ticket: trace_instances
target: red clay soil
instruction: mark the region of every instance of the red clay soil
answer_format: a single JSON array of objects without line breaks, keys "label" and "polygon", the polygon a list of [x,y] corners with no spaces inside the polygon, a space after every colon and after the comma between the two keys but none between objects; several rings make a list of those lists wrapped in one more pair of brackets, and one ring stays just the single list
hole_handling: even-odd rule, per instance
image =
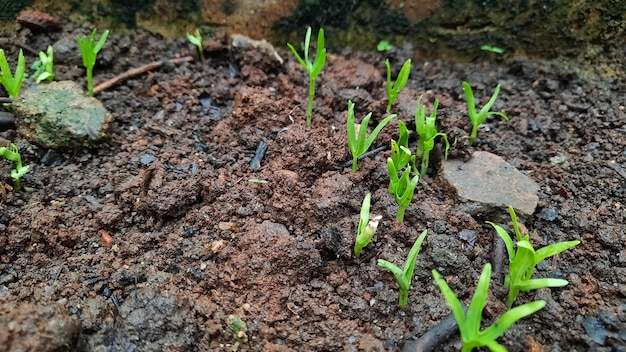
[{"label": "red clay soil", "polygon": [[[17,144],[30,171],[23,181],[26,192],[8,192],[0,206],[0,351],[29,351],[401,351],[407,340],[419,338],[451,313],[430,272],[436,268],[460,298],[468,304],[483,266],[502,253],[494,253],[495,232],[485,221],[496,221],[507,226],[506,208],[483,213],[471,213],[432,168],[420,181],[403,223],[394,222],[397,205],[387,189],[386,150],[360,161],[356,174],[343,164],[350,160],[345,129],[347,99],[355,101],[357,121],[371,111],[375,123],[383,117],[386,104],[384,55],[376,54],[330,55],[318,82],[312,129],[304,128],[308,77],[282,44],[278,46],[284,65],[262,51],[235,51],[215,41],[206,61],[164,66],[97,94],[114,118],[108,142],[96,150],[55,153],[35,146],[8,129],[0,136]],[[537,62],[519,58],[495,61],[485,60],[456,65],[445,61],[415,62],[410,81],[392,110],[414,130],[413,113],[418,96],[423,94],[429,110],[438,97],[440,130],[451,134],[452,158],[469,158],[473,149],[497,153],[540,185],[538,208],[533,216],[521,219],[537,248],[560,241],[581,240],[582,244],[540,264],[534,277],[566,278],[570,285],[520,294],[518,304],[544,299],[547,307],[515,324],[498,340],[510,351],[625,351],[626,326],[626,239],[624,232],[626,205],[626,84],[622,78],[590,78],[562,62]],[[96,84],[150,62],[196,54],[184,37],[170,42],[146,32],[110,36],[95,69]],[[469,81],[482,107],[498,82],[503,87],[494,109],[508,113],[511,122],[489,118],[471,149],[466,146],[470,128],[461,81]],[[398,308],[398,287],[392,274],[375,263],[379,257],[402,266],[415,239],[426,228],[428,233],[416,265],[407,308]],[[351,255],[361,203],[367,191],[372,193],[372,212],[384,216],[376,235],[358,260]],[[16,36],[16,40],[40,50],[64,37],[72,39],[91,30],[69,24],[59,33]],[[493,279],[484,318],[485,327],[505,312],[503,282]],[[57,79],[84,82],[84,72],[75,58],[57,62]],[[398,135],[396,121],[385,128],[371,148],[386,146]],[[457,333],[436,348],[437,352],[461,350]],[[259,170],[249,166],[261,141],[268,145]],[[11,163],[1,162],[0,174],[9,185]],[[391,53],[396,73],[407,54]],[[233,315],[245,323],[246,331],[231,329]],[[17,47],[5,48],[10,58],[17,57]],[[474,231],[475,245],[466,241],[468,231]]]}]

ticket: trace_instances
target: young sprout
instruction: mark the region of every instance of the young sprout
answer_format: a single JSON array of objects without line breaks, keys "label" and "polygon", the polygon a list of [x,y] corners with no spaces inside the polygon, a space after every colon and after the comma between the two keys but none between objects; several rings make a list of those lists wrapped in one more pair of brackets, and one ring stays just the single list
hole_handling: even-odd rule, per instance
[{"label": "young sprout", "polygon": [[392,263],[382,259],[378,259],[377,264],[391,271],[397,280],[399,287],[399,305],[402,309],[407,305],[408,297],[408,293],[410,288],[416,261],[418,255],[423,241],[427,234],[427,230],[424,230],[420,235],[412,247],[409,253],[403,269],[400,268]]},{"label": "young sprout", "polygon": [[386,40],[381,40],[377,45],[377,51],[382,52],[390,51],[390,50],[394,49],[394,46]]},{"label": "young sprout", "polygon": [[500,84],[497,85],[492,96],[486,105],[477,113],[472,89],[468,82],[462,82],[462,83],[466,98],[468,109],[468,113],[472,126],[472,131],[469,140],[470,145],[473,143],[477,135],[478,127],[485,121],[488,116],[495,115],[499,116],[508,121],[508,116],[504,114],[505,113],[489,111],[496,100],[500,90]]},{"label": "young sprout", "polygon": [[394,84],[391,84],[391,69],[389,60],[387,59],[385,62],[387,69],[387,89],[388,103],[387,107],[386,112],[390,112],[392,104],[397,98],[400,92],[404,87],[407,83],[411,68],[411,59],[407,59],[403,65]]},{"label": "young sprout", "polygon": [[387,161],[388,171],[390,179],[389,191],[393,194],[398,205],[398,210],[396,218],[396,221],[402,222],[404,218],[405,209],[410,205],[414,192],[419,180],[419,176],[415,175],[410,181],[409,179],[411,170],[410,166],[407,166],[402,175],[398,178],[398,171],[395,167],[392,159],[388,157]]},{"label": "young sprout", "polygon": [[490,52],[498,54],[502,54],[504,53],[504,49],[501,48],[496,46],[486,45],[482,45],[480,48],[481,50]]},{"label": "young sprout", "polygon": [[89,96],[93,96],[93,79],[92,77],[97,55],[104,45],[110,30],[105,30],[97,43],[95,40],[97,29],[94,29],[90,38],[84,35],[83,36],[79,36],[77,40],[79,49],[81,53],[84,65],[86,69],[87,77],[87,81]]},{"label": "young sprout", "polygon": [[193,35],[188,32],[186,34],[188,41],[190,42],[197,47],[198,53],[201,60],[202,61],[204,61],[204,57],[202,41],[202,37],[199,31],[200,30],[196,30],[194,35]]},{"label": "young sprout", "polygon": [[352,101],[348,101],[347,132],[349,150],[350,150],[353,156],[353,161],[352,168],[353,172],[357,172],[357,158],[367,151],[377,136],[389,121],[396,117],[396,114],[392,114],[384,118],[376,127],[369,136],[366,135],[369,122],[371,116],[371,112],[364,117],[358,129],[358,139],[357,136],[357,126],[354,121],[355,120],[354,111],[354,104]]},{"label": "young sprout", "polygon": [[355,241],[354,252],[355,257],[359,258],[361,252],[364,247],[368,245],[372,238],[375,234],[379,223],[383,216],[375,215],[370,221],[370,207],[371,195],[372,194],[368,193],[363,200],[360,215],[360,219],[357,232],[357,236]]},{"label": "young sprout", "polygon": [[430,116],[426,117],[426,109],[425,105],[421,104],[421,96],[417,103],[415,114],[415,121],[417,134],[419,135],[418,145],[416,154],[422,158],[421,164],[420,175],[425,175],[427,171],[429,162],[429,153],[434,147],[434,140],[437,136],[441,136],[445,142],[446,146],[445,153],[446,160],[449,147],[450,146],[446,134],[437,131],[436,122],[436,118],[438,103],[438,99],[436,99],[433,108],[433,110]]},{"label": "young sprout", "polygon": [[321,27],[318,33],[318,40],[316,56],[314,62],[311,62],[308,54],[311,34],[311,30],[310,26],[307,30],[305,37],[305,41],[303,49],[304,51],[304,59],[300,56],[295,48],[291,44],[287,44],[296,58],[309,74],[309,96],[307,112],[307,117],[306,124],[309,129],[311,126],[311,121],[315,90],[315,80],[323,68],[326,60],[326,52],[324,38],[324,32]]},{"label": "young sprout", "polygon": [[36,83],[39,83],[43,80],[47,80],[48,82],[52,82],[54,78],[55,74],[53,58],[53,47],[49,45],[47,49],[47,53],[42,51],[39,52],[40,59],[34,62],[31,67],[35,71],[34,75],[36,78]]},{"label": "young sprout", "polygon": [[11,143],[9,148],[4,147],[0,147],[0,155],[6,159],[15,163],[15,169],[11,171],[11,176],[14,180],[14,187],[15,191],[20,191],[21,187],[21,178],[29,171],[29,166],[23,166],[22,164],[21,157],[15,144]]},{"label": "young sprout", "polygon": [[15,99],[19,96],[19,92],[23,81],[25,76],[25,61],[22,49],[20,49],[18,56],[18,61],[14,77],[12,74],[3,50],[0,48],[0,82],[8,92],[11,98]]},{"label": "young sprout", "polygon": [[509,235],[502,227],[491,222],[486,222],[492,225],[504,242],[507,249],[509,260],[509,272],[505,279],[504,287],[509,290],[506,302],[507,307],[511,307],[520,291],[527,291],[549,287],[562,287],[568,284],[568,280],[551,278],[531,279],[532,275],[537,264],[549,257],[562,252],[579,244],[579,240],[555,243],[535,251],[529,240],[529,234],[522,236],[519,229],[515,211],[510,205],[509,210],[517,240],[517,251],[515,251],[513,241]]},{"label": "young sprout", "polygon": [[400,170],[404,168],[408,163],[414,163],[415,159],[411,151],[408,147],[408,141],[410,133],[407,128],[403,120],[398,120],[399,126],[399,137],[397,142],[394,140],[391,141],[391,157],[394,164],[396,170]]},{"label": "young sprout", "polygon": [[492,351],[502,352],[507,350],[503,346],[496,342],[496,339],[501,336],[504,332],[518,320],[536,312],[545,306],[546,302],[542,300],[531,302],[514,308],[506,312],[493,324],[482,331],[480,331],[483,310],[486,304],[491,271],[491,264],[487,263],[484,267],[478,282],[476,290],[466,314],[461,303],[449,286],[436,270],[432,270],[432,274],[444,297],[451,308],[454,317],[458,325],[463,345],[462,352],[469,352],[478,347],[487,347]]}]

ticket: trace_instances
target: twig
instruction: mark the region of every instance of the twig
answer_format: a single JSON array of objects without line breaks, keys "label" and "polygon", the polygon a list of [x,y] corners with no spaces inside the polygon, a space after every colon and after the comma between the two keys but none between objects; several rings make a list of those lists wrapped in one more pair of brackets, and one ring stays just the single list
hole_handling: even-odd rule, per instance
[{"label": "twig", "polygon": [[0,104],[7,104],[7,103],[9,104],[13,102],[13,99],[5,97],[0,97]]},{"label": "twig", "polygon": [[494,270],[493,271],[493,276],[494,280],[498,282],[503,283],[502,278],[502,272],[504,259],[506,254],[505,249],[505,244],[501,237],[494,232],[494,237],[493,241],[494,249],[492,253],[492,258]]},{"label": "twig", "polygon": [[[365,158],[369,157],[387,149],[389,147],[385,146],[381,146],[381,147],[375,149],[364,153],[357,158],[357,160],[361,160]],[[346,161],[342,166],[343,169],[352,165],[353,161],[349,160],[351,161]]]},{"label": "twig", "polygon": [[[406,340],[401,351],[405,352],[427,352],[432,351],[451,338],[454,333],[458,331],[457,323],[453,314],[450,314],[439,323],[433,327],[417,340]],[[468,307],[462,303],[464,310]]]},{"label": "twig", "polygon": [[185,56],[185,57],[167,60],[153,62],[137,68],[131,69],[121,74],[102,83],[97,85],[94,89],[94,94],[98,93],[122,82],[128,79],[142,74],[151,70],[157,69],[166,63],[175,64],[173,65],[181,64],[185,62],[190,62],[195,59],[191,56]]}]

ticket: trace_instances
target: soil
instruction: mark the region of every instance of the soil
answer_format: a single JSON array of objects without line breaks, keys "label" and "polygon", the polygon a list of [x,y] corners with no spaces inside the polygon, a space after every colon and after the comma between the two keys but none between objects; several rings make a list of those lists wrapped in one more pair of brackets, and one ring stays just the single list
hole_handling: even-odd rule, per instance
[{"label": "soil", "polygon": [[[210,43],[206,61],[164,66],[97,94],[114,117],[108,142],[94,151],[48,151],[28,142],[9,129],[0,136],[17,144],[30,171],[23,180],[25,192],[8,192],[0,205],[0,350],[13,351],[229,351],[400,351],[451,314],[430,273],[436,268],[462,300],[469,302],[483,266],[503,253],[494,253],[494,231],[485,221],[507,222],[507,209],[493,209],[490,213],[471,214],[438,174],[436,165],[420,181],[403,223],[394,222],[397,205],[387,190],[386,150],[359,161],[356,174],[344,163],[351,160],[344,131],[348,98],[355,102],[357,121],[371,111],[375,123],[385,115],[386,100],[384,55],[376,53],[331,53],[318,80],[312,129],[304,127],[308,76],[282,44],[276,49],[286,62],[281,64],[265,52],[231,50],[220,40]],[[393,109],[412,131],[414,105],[421,94],[430,108],[438,97],[440,131],[451,133],[452,158],[469,158],[473,149],[497,153],[540,185],[539,204],[533,216],[521,219],[537,248],[560,241],[580,240],[582,244],[540,264],[534,276],[565,278],[570,284],[564,287],[521,293],[517,303],[546,299],[547,307],[513,325],[499,340],[510,351],[624,351],[626,330],[626,201],[626,80],[618,77],[601,78],[583,74],[591,69],[561,61],[543,62],[517,58],[457,64],[445,61],[415,62],[410,81]],[[168,40],[141,32],[110,35],[94,72],[96,84],[143,64],[196,53],[186,39]],[[494,109],[507,112],[511,121],[492,118],[484,124],[472,149],[465,146],[470,128],[461,81],[470,82],[481,107],[499,82],[503,87]],[[415,239],[426,228],[428,233],[416,265],[407,307],[398,308],[398,288],[393,275],[375,263],[379,257],[402,266]],[[358,260],[351,255],[361,203],[367,191],[372,193],[372,213],[384,216],[377,233]],[[8,40],[41,50],[63,37],[73,38],[92,29],[66,22],[61,32],[33,34],[23,31]],[[504,311],[506,292],[500,280],[492,279],[484,326],[496,320]],[[57,80],[85,81],[79,61],[57,61]],[[397,136],[397,124],[392,121],[379,136],[371,149],[386,145]],[[249,166],[261,140],[269,146],[258,170]],[[457,334],[441,343],[437,351],[457,351],[461,346]],[[398,51],[390,54],[396,73],[407,55]],[[0,173],[9,185],[11,163],[1,162]],[[11,47],[7,57],[17,57],[17,47]],[[236,317],[246,324],[234,328]],[[469,230],[477,240],[467,241]]]}]

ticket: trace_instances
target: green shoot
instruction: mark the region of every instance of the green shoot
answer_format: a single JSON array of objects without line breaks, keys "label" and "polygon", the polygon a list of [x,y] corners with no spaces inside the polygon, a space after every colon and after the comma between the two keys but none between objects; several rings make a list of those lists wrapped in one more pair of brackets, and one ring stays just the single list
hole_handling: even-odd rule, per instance
[{"label": "green shoot", "polygon": [[504,49],[501,48],[496,46],[486,45],[482,45],[480,48],[481,50],[490,52],[498,54],[502,54],[504,53]]},{"label": "green shoot", "polygon": [[407,59],[403,65],[394,84],[391,84],[391,69],[389,60],[387,59],[385,62],[387,69],[387,87],[388,104],[386,110],[387,113],[390,112],[392,104],[394,103],[398,96],[400,91],[404,88],[408,80],[411,68],[411,59]]},{"label": "green shoot", "polygon": [[466,98],[468,109],[468,113],[472,126],[472,131],[469,140],[469,145],[473,144],[474,140],[476,139],[478,128],[486,119],[488,116],[495,115],[499,116],[508,121],[508,116],[503,113],[489,111],[496,100],[500,90],[500,84],[497,85],[492,96],[486,105],[477,113],[472,89],[468,82],[462,82],[462,83]]},{"label": "green shoot", "polygon": [[386,40],[381,40],[377,45],[377,51],[382,52],[390,51],[391,50],[395,47]]},{"label": "green shoot", "polygon": [[396,170],[400,170],[404,168],[408,163],[414,163],[415,158],[412,153],[408,147],[408,141],[410,133],[407,128],[403,120],[398,120],[399,126],[399,137],[397,142],[394,140],[391,141],[391,157],[395,166]]},{"label": "green shoot", "polygon": [[407,166],[401,177],[398,177],[398,171],[395,167],[392,159],[388,157],[387,161],[388,171],[390,179],[389,191],[393,194],[398,205],[398,212],[396,217],[396,221],[402,222],[404,218],[405,209],[409,206],[414,194],[414,192],[419,180],[419,176],[415,175],[410,181],[409,179],[411,170],[410,166]]},{"label": "green shoot", "polygon": [[371,116],[371,112],[364,117],[358,129],[358,140],[357,137],[357,126],[354,121],[355,120],[354,111],[354,104],[352,101],[348,101],[347,132],[349,150],[350,150],[353,156],[353,161],[352,168],[353,172],[357,172],[357,158],[367,151],[377,136],[387,123],[391,121],[397,114],[392,114],[384,118],[376,127],[369,136],[366,135],[369,122]]},{"label": "green shoot", "polygon": [[324,38],[324,32],[321,27],[318,33],[318,40],[316,56],[314,62],[310,61],[308,53],[309,49],[311,33],[311,29],[310,26],[307,30],[305,37],[305,41],[303,49],[304,51],[304,59],[300,56],[295,48],[291,44],[287,44],[296,58],[309,74],[309,96],[307,112],[307,117],[306,124],[309,129],[311,126],[311,121],[315,90],[315,80],[323,68],[326,60],[326,52]]},{"label": "green shoot", "polygon": [[53,47],[49,45],[47,49],[47,53],[42,51],[39,52],[40,60],[35,61],[32,65],[31,68],[35,71],[33,75],[36,79],[36,83],[40,83],[41,81],[46,80],[49,82],[53,81],[55,74],[53,58]]},{"label": "green shoot", "polygon": [[371,195],[372,194],[368,193],[363,200],[360,214],[360,218],[357,232],[357,236],[355,241],[354,252],[355,257],[359,258],[361,252],[364,247],[368,245],[372,238],[375,234],[379,223],[382,218],[383,217],[379,215],[373,216],[372,220],[370,220],[370,207]]},{"label": "green shoot", "polygon": [[489,284],[491,272],[491,264],[487,263],[484,267],[478,282],[476,290],[466,314],[461,303],[449,286],[436,270],[432,270],[432,274],[444,297],[450,306],[453,314],[458,325],[463,345],[462,352],[469,352],[478,347],[488,347],[491,351],[495,351],[499,352],[506,351],[505,347],[496,342],[496,339],[501,336],[504,332],[518,320],[536,312],[545,306],[546,302],[542,300],[531,302],[514,308],[506,312],[493,324],[481,332],[480,328],[482,317],[482,313],[487,301]]},{"label": "green shoot", "polygon": [[11,171],[11,176],[14,180],[14,187],[15,191],[20,191],[21,187],[21,178],[29,171],[29,166],[23,166],[22,164],[21,157],[15,144],[11,143],[9,148],[4,147],[0,147],[0,155],[6,159],[15,163],[15,169]]},{"label": "green shoot", "polygon": [[97,43],[95,40],[97,29],[94,29],[90,38],[84,35],[83,36],[79,36],[77,40],[79,49],[81,53],[84,65],[86,69],[87,77],[87,81],[89,96],[93,96],[93,69],[95,65],[97,55],[104,45],[110,30],[105,30]]},{"label": "green shoot", "polygon": [[436,122],[436,118],[438,103],[438,99],[436,99],[433,108],[433,110],[430,116],[426,117],[426,109],[425,105],[421,104],[421,96],[416,106],[415,117],[416,130],[419,137],[418,145],[416,155],[422,157],[420,175],[425,175],[427,171],[429,163],[429,156],[430,152],[434,147],[434,139],[438,136],[442,136],[446,144],[445,157],[447,159],[448,150],[450,146],[446,134],[437,131]]},{"label": "green shoot", "polygon": [[407,304],[408,298],[408,293],[410,288],[417,257],[421,248],[422,243],[427,235],[427,230],[424,230],[420,235],[412,247],[409,253],[403,269],[400,268],[392,263],[382,259],[377,259],[377,264],[391,271],[397,280],[399,287],[399,304],[400,308],[404,308]]},{"label": "green shoot", "polygon": [[492,225],[504,242],[507,249],[509,260],[509,274],[506,276],[504,285],[509,291],[506,302],[507,307],[511,307],[520,291],[527,291],[549,287],[562,287],[568,284],[568,280],[551,278],[533,279],[531,278],[535,268],[538,263],[547,258],[562,252],[579,244],[579,240],[555,243],[535,251],[529,240],[529,234],[522,236],[519,229],[516,215],[513,208],[509,205],[509,210],[517,240],[517,251],[515,251],[513,241],[507,232],[501,227],[491,222],[486,222]]},{"label": "green shoot", "polygon": [[8,92],[11,98],[15,99],[19,96],[19,92],[23,81],[25,76],[25,61],[23,53],[21,48],[18,55],[18,61],[14,77],[12,74],[3,50],[0,48],[0,82]]},{"label": "green shoot", "polygon": [[204,61],[204,57],[202,41],[202,37],[199,31],[200,30],[196,30],[194,35],[193,35],[188,32],[186,34],[188,41],[197,47],[198,53],[201,60],[202,61]]}]

